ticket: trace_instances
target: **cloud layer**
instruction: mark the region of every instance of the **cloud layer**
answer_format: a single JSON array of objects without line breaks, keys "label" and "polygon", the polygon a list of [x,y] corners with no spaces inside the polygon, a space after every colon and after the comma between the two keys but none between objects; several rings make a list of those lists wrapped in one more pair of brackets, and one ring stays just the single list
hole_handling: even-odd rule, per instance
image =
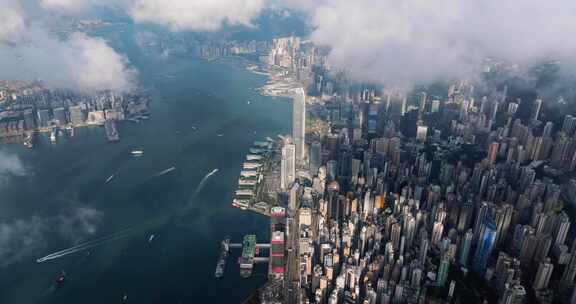
[{"label": "cloud layer", "polygon": [[[576,40],[572,39],[576,32],[573,19],[576,11],[576,2],[569,0],[558,0],[553,3],[544,3],[539,0],[440,0],[436,1],[418,0],[395,1],[387,0],[202,0],[37,0],[43,9],[66,14],[78,14],[96,6],[111,6],[121,9],[136,22],[153,23],[175,30],[210,31],[218,30],[225,26],[253,26],[253,21],[266,9],[282,7],[305,11],[309,17],[313,42],[332,48],[328,61],[335,67],[346,69],[357,79],[402,86],[456,77],[469,76],[476,71],[484,57],[494,57],[516,63],[529,64],[548,58],[568,60],[576,51]],[[15,0],[0,0],[7,3],[7,9],[0,11],[0,38],[13,40],[15,33],[28,32],[25,46],[15,49],[1,48],[3,55],[19,52],[27,55],[20,60],[34,63],[21,65],[20,74],[29,77],[49,78],[54,75],[53,84],[59,86],[64,84],[92,89],[107,87],[122,89],[133,83],[135,75],[124,58],[106,45],[104,41],[77,34],[65,40],[31,38],[30,28],[34,28],[23,15]],[[47,65],[46,60],[47,55],[38,50],[51,48],[64,55]],[[45,71],[53,69],[54,65],[64,68],[64,73],[53,75]],[[65,60],[71,56],[76,56],[81,60],[70,62]],[[47,45],[41,45],[32,41],[41,41]]]},{"label": "cloud layer", "polygon": [[129,8],[129,14],[136,22],[150,22],[166,26],[173,30],[213,31],[219,29],[224,25],[237,26],[235,25],[252,26],[251,20],[259,15],[265,4],[265,0],[166,0],[162,1],[152,0],[135,0]]},{"label": "cloud layer", "polygon": [[0,267],[5,267],[15,263],[36,257],[46,247],[48,237],[54,237],[55,232],[61,237],[76,243],[95,234],[98,223],[102,220],[102,213],[94,209],[84,206],[76,206],[57,216],[45,218],[37,217],[7,221],[0,221]]},{"label": "cloud layer", "polygon": [[331,1],[317,1],[312,5],[308,4],[304,9],[311,13],[311,25],[315,28],[311,38],[317,43],[331,47],[330,62],[336,66],[346,68],[357,78],[400,85],[466,75],[475,69],[483,58],[491,56],[518,63],[527,64],[549,57],[567,58],[576,51],[576,41],[569,38],[576,34],[574,23],[575,1],[561,0],[546,4],[536,0],[474,0],[470,1],[444,0],[433,1],[417,0],[396,1],[392,0],[361,0],[355,1],[335,0]]},{"label": "cloud layer", "polygon": [[[0,15],[0,79],[15,80],[39,80],[51,87],[78,90],[107,90],[126,91],[134,88],[137,74],[135,70],[129,67],[129,61],[113,49],[102,39],[92,37],[76,32],[64,38],[58,37],[50,33],[44,24],[28,16],[26,11],[15,0],[0,0],[3,5]],[[63,5],[84,3],[80,1],[48,0],[53,5],[58,2]]]},{"label": "cloud layer", "polygon": [[8,153],[0,150],[0,188],[7,182],[10,177],[15,176],[23,176],[27,174],[27,171],[25,167],[19,157],[15,154]]}]

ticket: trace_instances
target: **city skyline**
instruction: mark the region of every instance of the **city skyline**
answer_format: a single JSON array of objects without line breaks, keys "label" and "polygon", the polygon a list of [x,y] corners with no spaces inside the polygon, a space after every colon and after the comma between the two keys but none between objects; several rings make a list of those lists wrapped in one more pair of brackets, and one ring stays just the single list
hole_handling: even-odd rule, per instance
[{"label": "city skyline", "polygon": [[554,5],[531,0],[439,1],[430,4],[417,0],[302,1],[86,0],[0,0],[0,189],[0,269],[7,269],[0,291],[0,302],[11,304],[134,301],[141,303],[188,302],[288,304],[412,304],[421,303],[576,304],[576,231],[571,223],[576,217],[576,78],[573,67],[576,44],[566,37],[576,33],[573,20],[576,3],[561,0]]}]

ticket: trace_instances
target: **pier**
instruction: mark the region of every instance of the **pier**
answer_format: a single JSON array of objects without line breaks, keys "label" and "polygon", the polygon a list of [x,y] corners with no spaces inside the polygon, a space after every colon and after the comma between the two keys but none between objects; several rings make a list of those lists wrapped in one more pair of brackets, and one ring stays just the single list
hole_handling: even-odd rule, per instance
[{"label": "pier", "polygon": [[[259,243],[254,246],[259,249],[262,248],[270,248],[271,246],[270,244],[266,243]],[[240,243],[230,243],[229,246],[230,248],[234,248],[237,249],[242,248],[242,244]]]},{"label": "pier", "polygon": [[227,259],[229,255],[229,251],[232,249],[242,249],[242,254],[237,261],[240,267],[240,275],[243,277],[249,277],[252,272],[253,264],[258,263],[270,263],[270,257],[257,256],[262,253],[261,249],[271,249],[271,243],[256,243],[256,235],[245,235],[242,243],[231,243],[229,238],[222,240],[220,257],[216,266],[215,277],[219,278],[223,276]]}]

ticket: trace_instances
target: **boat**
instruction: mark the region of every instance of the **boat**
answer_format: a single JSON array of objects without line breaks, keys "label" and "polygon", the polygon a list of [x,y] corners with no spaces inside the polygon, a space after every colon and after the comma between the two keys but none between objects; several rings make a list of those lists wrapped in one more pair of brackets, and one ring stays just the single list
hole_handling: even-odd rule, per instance
[{"label": "boat", "polygon": [[250,105],[251,103],[250,99],[249,101],[248,99],[247,104]]},{"label": "boat", "polygon": [[149,244],[150,243],[154,240],[155,236],[154,234],[151,234],[148,239]]},{"label": "boat", "polygon": [[198,129],[198,127],[194,126],[191,127],[193,131],[197,131]]},{"label": "boat", "polygon": [[107,178],[105,183],[108,183],[115,178],[115,174],[113,174]]},{"label": "boat", "polygon": [[57,139],[57,135],[56,131],[57,133],[56,129],[53,129],[51,132],[50,137],[50,141],[53,143],[55,143]]},{"label": "boat", "polygon": [[223,134],[219,134],[216,136],[221,137],[223,136]]},{"label": "boat", "polygon": [[219,259],[216,268],[215,273],[215,277],[220,279],[223,275],[225,270],[226,263],[229,253],[229,248],[230,238],[228,237],[222,241],[221,246],[221,251]]},{"label": "boat", "polygon": [[131,154],[134,156],[141,156],[145,153],[141,150],[134,150],[130,152],[132,153]]},{"label": "boat", "polygon": [[24,139],[23,144],[26,148],[31,149],[34,147],[33,139],[33,135],[28,133]]},{"label": "boat", "polygon": [[122,301],[125,302],[127,301],[128,297],[127,293],[124,293],[122,297]]},{"label": "boat", "polygon": [[65,272],[63,270],[60,275],[56,278],[55,282],[56,284],[56,288],[60,288],[66,281],[67,280],[67,276]]}]

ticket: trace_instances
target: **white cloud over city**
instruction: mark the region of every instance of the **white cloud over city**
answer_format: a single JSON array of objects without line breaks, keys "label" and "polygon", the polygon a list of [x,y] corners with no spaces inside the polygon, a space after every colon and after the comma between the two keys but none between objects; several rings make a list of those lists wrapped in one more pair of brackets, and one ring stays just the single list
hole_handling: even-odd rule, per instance
[{"label": "white cloud over city", "polygon": [[534,0],[479,0],[469,1],[447,0],[432,1],[418,0],[395,1],[391,0],[360,0],[356,1],[334,0],[330,1],[316,1],[312,4],[298,5],[311,14],[310,24],[314,29],[311,37],[314,42],[331,47],[330,61],[333,65],[347,69],[357,78],[401,85],[435,80],[439,78],[462,76],[475,69],[480,61],[487,56],[500,58],[514,63],[527,64],[549,58],[568,59],[576,50],[576,41],[569,38],[576,34],[573,20],[576,12],[576,1],[561,0],[551,3]]},{"label": "white cloud over city", "polygon": [[220,29],[223,25],[237,26],[235,25],[248,26],[252,26],[251,20],[258,16],[264,7],[264,0],[197,0],[193,1],[187,0],[168,0],[164,1],[150,0],[135,0],[131,5],[128,12],[136,22],[151,22],[166,26],[173,30],[211,31]]},{"label": "white cloud over city", "polygon": [[[25,9],[16,0],[0,0],[2,7],[0,14],[0,79],[13,80],[39,80],[50,87],[80,90],[102,90],[106,89],[124,91],[132,89],[135,85],[137,73],[130,67],[127,59],[112,48],[102,39],[93,37],[77,32],[71,34],[66,37],[59,37],[51,33],[41,21],[30,17]],[[58,1],[64,3],[76,3],[73,1]],[[58,2],[53,0],[46,2]]]},{"label": "white cloud over city", "polygon": [[[174,31],[214,31],[226,26],[255,26],[254,19],[267,9],[282,7],[304,11],[309,18],[308,22],[312,30],[311,38],[314,42],[331,48],[329,60],[334,67],[346,69],[357,79],[401,85],[467,75],[476,68],[482,59],[489,56],[524,64],[547,58],[566,59],[576,51],[576,41],[571,38],[576,32],[573,22],[576,9],[576,1],[562,0],[547,4],[537,0],[473,0],[469,1],[447,0],[430,1],[420,0],[395,1],[391,0],[310,0],[114,0],[37,0],[41,8],[51,13],[79,14],[96,6],[108,6],[122,10],[136,22],[158,24]],[[21,56],[20,64],[12,63],[8,68],[17,72],[3,72],[0,76],[17,75],[43,79],[55,86],[76,87],[91,89],[109,88],[122,90],[134,84],[136,75],[125,58],[107,45],[105,41],[81,34],[75,34],[66,39],[59,39],[41,31],[42,25],[26,19],[26,15],[16,0],[0,0],[5,8],[0,14],[0,51],[4,59],[8,55]],[[61,73],[52,73],[54,66],[63,67]],[[14,45],[14,39],[24,36],[24,40]]]}]

